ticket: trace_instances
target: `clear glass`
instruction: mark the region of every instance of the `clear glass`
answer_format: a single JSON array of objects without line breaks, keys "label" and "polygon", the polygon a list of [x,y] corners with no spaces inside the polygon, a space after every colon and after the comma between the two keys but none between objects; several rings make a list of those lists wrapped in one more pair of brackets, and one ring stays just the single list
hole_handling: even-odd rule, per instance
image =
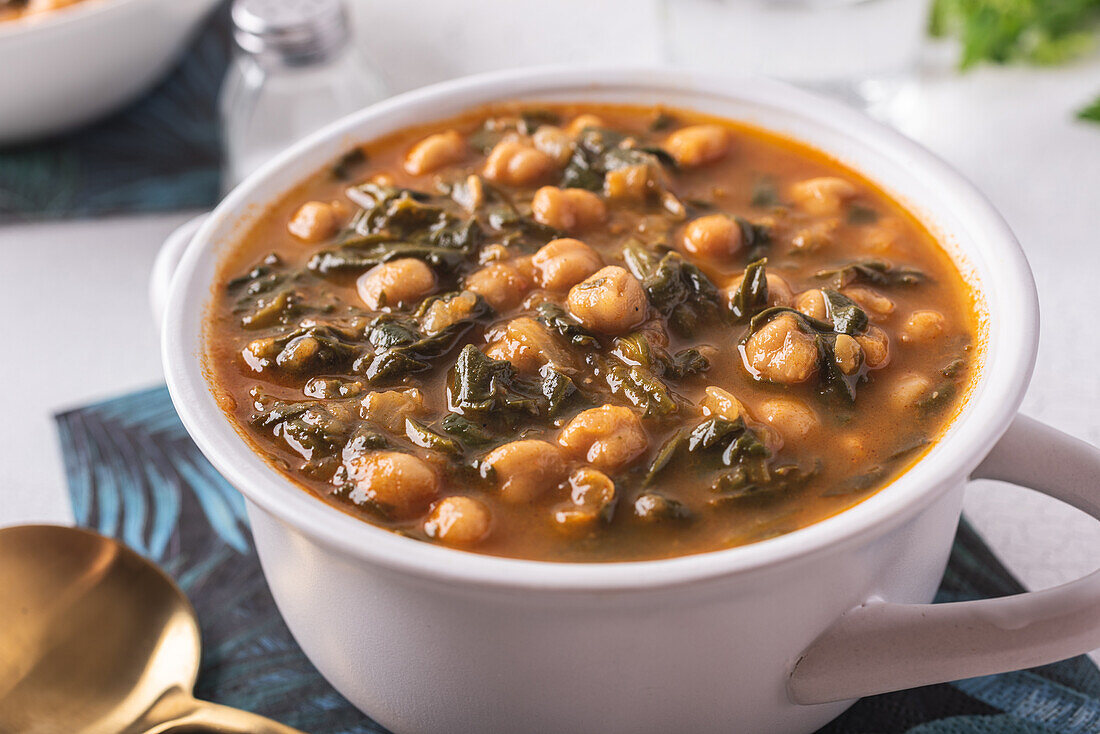
[{"label": "clear glass", "polygon": [[225,158],[223,188],[227,191],[281,150],[324,125],[386,97],[385,84],[350,44],[328,59],[303,66],[289,66],[272,59],[262,59],[239,50],[229,69],[221,92],[220,105],[223,127]]},{"label": "clear glass", "polygon": [[913,80],[922,49],[929,9],[929,0],[664,0],[667,55],[674,65],[699,71],[760,74],[778,78],[830,94],[881,116],[889,117],[891,105]]}]

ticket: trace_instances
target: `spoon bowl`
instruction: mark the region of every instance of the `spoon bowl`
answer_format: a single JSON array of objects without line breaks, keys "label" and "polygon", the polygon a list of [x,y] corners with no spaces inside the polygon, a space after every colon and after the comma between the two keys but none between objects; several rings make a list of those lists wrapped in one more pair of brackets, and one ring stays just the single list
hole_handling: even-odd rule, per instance
[{"label": "spoon bowl", "polygon": [[0,660],[0,731],[16,731],[28,734],[71,734],[164,733],[175,731],[252,732],[291,734],[296,730],[247,712],[195,700],[191,693],[198,673],[201,651],[200,632],[192,605],[172,580],[154,564],[117,541],[84,529],[34,524],[0,529],[0,588],[5,592],[0,607],[0,648],[6,653]]}]

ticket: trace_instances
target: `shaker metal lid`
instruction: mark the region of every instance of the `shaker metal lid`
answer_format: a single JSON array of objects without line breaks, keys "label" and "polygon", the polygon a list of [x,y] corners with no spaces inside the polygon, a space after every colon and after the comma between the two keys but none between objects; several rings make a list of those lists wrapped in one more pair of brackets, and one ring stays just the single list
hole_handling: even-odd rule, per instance
[{"label": "shaker metal lid", "polygon": [[307,63],[323,58],[346,43],[349,37],[347,16],[343,0],[234,0],[231,11],[234,38],[238,46],[252,54],[274,58],[293,64]]}]

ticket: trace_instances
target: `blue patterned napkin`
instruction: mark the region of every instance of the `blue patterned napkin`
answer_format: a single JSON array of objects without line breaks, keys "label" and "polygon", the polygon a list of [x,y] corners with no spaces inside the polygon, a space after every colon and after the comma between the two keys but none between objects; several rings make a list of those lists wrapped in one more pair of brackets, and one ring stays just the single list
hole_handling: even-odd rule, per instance
[{"label": "blue patterned napkin", "polygon": [[[314,734],[345,734],[385,731],[353,707],[325,682],[297,647],[273,604],[250,539],[242,498],[217,474],[188,437],[172,406],[166,388],[158,387],[60,414],[57,421],[76,522],[118,538],[162,565],[179,582],[198,612],[203,634],[203,662],[196,693],[202,698],[260,713]],[[821,731],[828,734],[1094,734],[1100,731],[1100,672],[1086,656],[1025,671],[865,698]],[[937,602],[1007,595],[1024,590],[964,521],[960,526]]]},{"label": "blue patterned napkin", "polygon": [[227,14],[224,10],[214,13],[196,37],[177,68],[145,97],[106,119],[75,132],[41,142],[0,149],[0,224],[20,221],[208,208],[219,199],[221,154],[216,97],[227,66],[229,42]]}]

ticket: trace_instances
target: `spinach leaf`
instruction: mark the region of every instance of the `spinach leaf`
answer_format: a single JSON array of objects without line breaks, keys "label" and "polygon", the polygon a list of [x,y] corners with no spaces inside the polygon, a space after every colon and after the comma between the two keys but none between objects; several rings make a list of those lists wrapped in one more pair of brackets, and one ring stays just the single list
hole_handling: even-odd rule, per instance
[{"label": "spinach leaf", "polygon": [[679,409],[679,401],[666,384],[647,367],[640,365],[630,365],[615,357],[604,357],[594,354],[591,360],[595,365],[613,394],[623,396],[633,405],[643,410],[645,418],[661,417],[676,413]]},{"label": "spinach leaf", "polygon": [[649,124],[648,129],[652,132],[661,132],[667,130],[676,124],[676,118],[671,114],[661,109],[653,118]]},{"label": "spinach leaf", "polygon": [[797,464],[788,463],[771,467],[764,465],[764,474],[754,476],[751,464],[741,464],[722,474],[715,481],[711,488],[718,496],[711,501],[711,505],[722,505],[749,500],[766,500],[773,499],[805,485],[820,469],[820,462],[807,471]]},{"label": "spinach leaf", "polygon": [[463,448],[458,442],[451,438],[442,435],[434,431],[423,424],[411,418],[406,417],[405,422],[406,437],[414,444],[421,447],[436,451],[455,457],[463,455]]},{"label": "spinach leaf", "polygon": [[332,167],[330,171],[333,178],[340,181],[347,181],[352,177],[354,170],[366,163],[368,158],[364,150],[356,146],[340,157]]},{"label": "spinach leaf", "polygon": [[754,315],[767,308],[769,295],[766,273],[766,258],[761,258],[752,262],[747,266],[741,281],[730,300],[730,307],[735,319],[740,322],[751,319]]},{"label": "spinach leaf", "polygon": [[733,421],[718,417],[710,417],[689,430],[682,429],[672,436],[660,449],[651,463],[643,481],[643,486],[648,486],[671,465],[683,463],[696,472],[720,472],[714,484],[716,491],[728,493],[735,482],[744,487],[749,483],[756,486],[765,485],[775,480],[767,467],[771,453],[752,429],[740,418]]},{"label": "spinach leaf", "polygon": [[884,261],[872,260],[865,260],[850,263],[839,268],[818,271],[814,277],[832,280],[834,288],[842,288],[854,283],[866,283],[882,287],[899,286],[911,286],[921,283],[926,277],[924,273],[912,268],[900,268]]},{"label": "spinach leaf", "polygon": [[562,372],[547,364],[541,369],[540,374],[542,378],[541,387],[542,394],[546,401],[546,408],[544,414],[550,417],[555,417],[576,397],[580,395],[579,391],[572,379]]},{"label": "spinach leaf", "polygon": [[461,415],[450,412],[440,420],[439,426],[442,430],[469,446],[478,447],[490,444],[497,440],[495,436],[488,432],[483,427]]},{"label": "spinach leaf", "polygon": [[369,182],[346,190],[346,195],[362,209],[353,220],[351,229],[362,235],[389,232],[394,239],[401,240],[416,232],[426,229],[443,221],[449,216],[441,205],[428,203],[432,200],[432,195],[422,192]]},{"label": "spinach leaf", "polygon": [[867,315],[853,300],[834,290],[825,287],[823,291],[827,309],[833,323],[833,330],[837,333],[852,335],[863,334],[866,330],[870,320]]},{"label": "spinach leaf", "polygon": [[572,155],[563,172],[559,186],[563,188],[580,188],[592,191],[602,191],[606,172],[637,165],[659,165],[674,171],[676,167],[675,161],[667,151],[657,147],[621,147],[627,137],[620,133],[612,130],[592,127],[584,130],[577,141]]},{"label": "spinach leaf", "polygon": [[766,225],[754,223],[740,216],[735,216],[734,219],[740,229],[742,246],[746,251],[750,261],[762,259],[771,243],[771,229]]},{"label": "spinach leaf", "polygon": [[253,340],[245,350],[264,368],[275,366],[284,373],[295,375],[339,370],[358,354],[361,345],[348,334],[328,325],[316,325],[297,329],[281,335]]},{"label": "spinach leaf", "polygon": [[759,208],[770,208],[782,205],[779,192],[773,179],[767,178],[761,178],[754,183],[750,202],[751,206]]},{"label": "spinach leaf", "polygon": [[658,376],[676,380],[680,380],[689,375],[704,372],[710,368],[710,361],[696,348],[686,348],[673,355],[663,348],[653,344],[643,332],[637,332],[626,336],[616,338],[614,342],[615,349],[624,362],[640,365]]},{"label": "spinach leaf", "polygon": [[378,316],[367,328],[367,338],[376,351],[358,358],[352,366],[352,372],[363,375],[372,383],[401,379],[408,375],[431,370],[433,361],[451,351],[475,323],[480,314],[476,311],[466,318],[453,323],[435,334],[425,335],[420,332],[418,323],[412,319],[389,314]]},{"label": "spinach leaf", "polygon": [[425,245],[401,241],[385,240],[379,241],[374,236],[361,239],[354,239],[333,248],[320,251],[313,256],[306,265],[308,269],[325,275],[340,271],[360,271],[372,268],[379,264],[402,258],[414,258],[422,260],[431,267],[449,273],[453,271],[465,260],[466,256],[462,251],[449,247]]},{"label": "spinach leaf", "polygon": [[599,341],[592,333],[588,331],[562,307],[549,301],[545,301],[537,306],[537,320],[553,331],[559,334],[572,344],[579,347],[594,348],[599,347]]},{"label": "spinach leaf", "polygon": [[860,225],[873,223],[877,221],[879,217],[878,213],[875,209],[857,203],[850,206],[847,217],[847,223],[853,225]]},{"label": "spinach leaf", "polygon": [[668,319],[670,327],[681,336],[690,337],[702,322],[716,317],[719,313],[719,291],[698,267],[688,262],[676,252],[668,252],[662,255],[648,250],[640,243],[634,241],[624,245],[623,254],[626,265],[641,282],[650,304],[659,312]]},{"label": "spinach leaf", "polygon": [[256,296],[273,290],[286,282],[289,274],[280,270],[286,265],[277,254],[271,253],[263,258],[261,262],[251,268],[248,272],[229,281],[225,287],[230,294],[242,297]]},{"label": "spinach leaf", "polygon": [[548,110],[526,110],[521,113],[517,129],[523,135],[533,135],[542,125],[560,125],[561,119],[558,114]]},{"label": "spinach leaf", "polygon": [[289,401],[273,400],[262,394],[257,394],[257,403],[264,407],[249,419],[254,427],[268,430],[270,436],[280,440],[306,460],[316,460],[324,456],[331,456],[340,450],[353,430],[354,424],[353,416],[339,403],[327,404],[316,401]]},{"label": "spinach leaf", "polygon": [[472,345],[465,345],[448,376],[448,400],[450,410],[463,416],[475,416],[487,419],[498,417],[507,419],[520,415],[538,416],[540,409],[539,400],[521,387],[514,368],[508,361],[492,359]]}]

